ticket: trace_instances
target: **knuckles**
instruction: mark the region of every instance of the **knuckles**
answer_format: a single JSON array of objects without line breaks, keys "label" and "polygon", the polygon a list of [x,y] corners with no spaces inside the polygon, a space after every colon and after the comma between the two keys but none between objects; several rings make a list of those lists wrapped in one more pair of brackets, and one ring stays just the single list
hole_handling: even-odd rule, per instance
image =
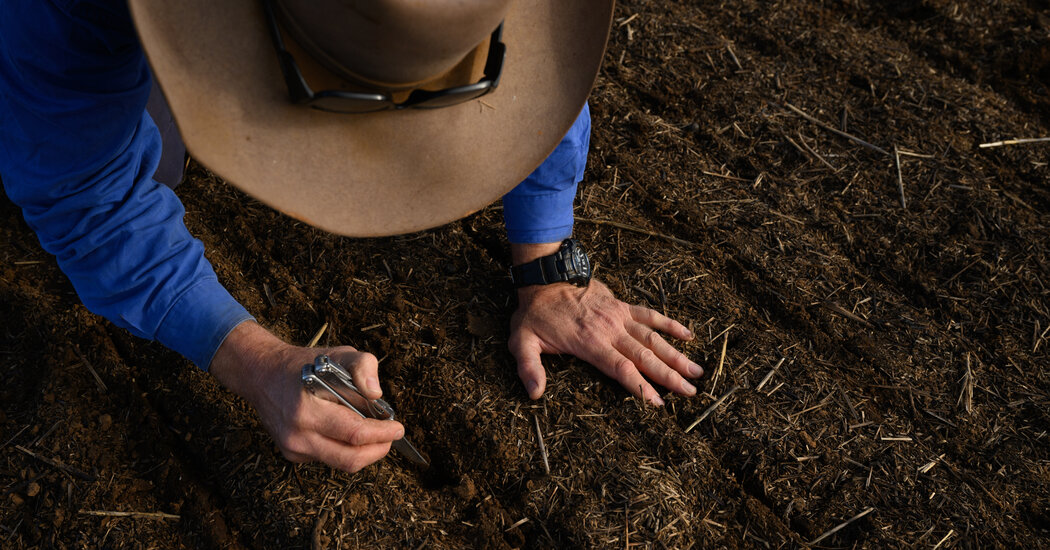
[{"label": "knuckles", "polygon": [[367,352],[359,352],[355,362],[354,367],[357,370],[363,369],[374,372],[378,369],[378,359],[374,354]]},{"label": "knuckles", "polygon": [[652,349],[647,348],[643,348],[639,353],[638,362],[644,365],[652,365],[659,360],[658,359]]},{"label": "knuckles", "polygon": [[347,442],[349,445],[356,446],[360,446],[369,443],[366,431],[363,427],[361,422],[349,427],[343,440]]},{"label": "knuckles", "polygon": [[625,358],[622,358],[617,361],[613,367],[613,377],[622,381],[633,375],[637,368],[632,362]]}]

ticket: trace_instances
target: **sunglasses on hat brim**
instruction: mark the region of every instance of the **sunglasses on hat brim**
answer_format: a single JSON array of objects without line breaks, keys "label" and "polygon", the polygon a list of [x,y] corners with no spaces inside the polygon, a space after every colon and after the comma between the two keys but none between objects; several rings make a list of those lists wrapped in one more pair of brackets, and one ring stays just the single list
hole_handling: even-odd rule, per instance
[{"label": "sunglasses on hat brim", "polygon": [[481,80],[475,83],[450,87],[435,91],[419,89],[413,90],[404,101],[396,102],[390,94],[383,92],[356,92],[340,90],[329,90],[313,92],[305,80],[293,55],[285,48],[271,0],[261,0],[272,40],[283,76],[292,102],[328,112],[351,114],[368,113],[394,109],[419,108],[438,108],[451,106],[484,96],[497,88],[502,71],[507,46],[501,41],[503,22],[494,30],[490,38],[488,55]]}]

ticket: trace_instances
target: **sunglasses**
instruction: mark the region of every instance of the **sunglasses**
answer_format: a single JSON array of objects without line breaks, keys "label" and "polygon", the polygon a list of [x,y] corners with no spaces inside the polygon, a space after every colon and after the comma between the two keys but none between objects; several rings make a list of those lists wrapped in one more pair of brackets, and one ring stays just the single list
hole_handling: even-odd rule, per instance
[{"label": "sunglasses", "polygon": [[412,91],[402,102],[395,102],[390,94],[382,92],[355,92],[340,90],[313,91],[305,80],[293,56],[284,46],[271,0],[261,0],[282,73],[292,102],[328,112],[349,114],[374,112],[395,109],[418,108],[440,108],[454,105],[484,96],[497,88],[502,71],[507,46],[501,40],[503,22],[499,25],[491,35],[488,54],[482,78],[477,83],[457,86],[435,91],[418,89]]}]

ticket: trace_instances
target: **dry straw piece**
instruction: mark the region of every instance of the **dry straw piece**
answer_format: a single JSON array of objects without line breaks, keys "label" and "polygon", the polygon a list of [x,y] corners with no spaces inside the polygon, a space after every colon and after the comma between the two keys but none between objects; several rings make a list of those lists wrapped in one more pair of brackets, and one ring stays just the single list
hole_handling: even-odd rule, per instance
[{"label": "dry straw piece", "polygon": [[132,512],[118,511],[80,510],[79,513],[85,515],[108,517],[127,517],[141,519],[179,520],[182,516],[178,515],[158,512],[140,512],[132,511]]},{"label": "dry straw piece", "polygon": [[713,392],[717,386],[723,373],[723,368],[725,360],[729,334],[729,329],[733,327],[731,326],[724,331],[723,330],[724,337],[721,349],[720,357],[717,368],[713,377],[711,387]]},{"label": "dry straw piece", "polygon": [[890,156],[890,152],[876,145],[870,143],[860,138],[848,133],[837,129],[817,119],[793,105],[789,103],[785,103],[786,107],[808,121],[820,127],[825,130],[844,138],[848,139],[868,148],[885,155]]},{"label": "dry straw piece", "polygon": [[710,406],[691,424],[685,429],[685,433],[689,433],[694,428],[721,405],[728,398],[739,389],[740,385],[735,385],[725,394],[717,400]]},{"label": "dry straw piece", "polygon": [[326,331],[329,325],[326,321],[315,334],[308,343],[306,347],[310,348],[315,347]]},{"label": "dry straw piece", "polygon": [[786,360],[786,357],[782,357],[778,362],[763,378],[755,389],[756,392],[760,391],[768,382]]},{"label": "dry straw piece", "polygon": [[550,472],[548,456],[543,439],[538,417],[537,415],[533,414],[534,424],[535,431],[538,445],[541,455],[545,473],[549,476]]},{"label": "dry straw piece", "polygon": [[872,507],[867,507],[861,512],[849,519],[830,529],[809,543],[810,546],[816,545],[823,540],[844,528],[855,521],[860,519],[867,515],[875,509]]},{"label": "dry straw piece", "polygon": [[979,148],[990,148],[1013,145],[1037,143],[1050,142],[1050,137],[1043,137],[1039,138],[1024,138],[992,142],[979,144]]},{"label": "dry straw piece", "polygon": [[957,401],[957,405],[962,404],[967,413],[972,414],[973,410],[972,404],[973,396],[973,392],[975,384],[975,378],[972,371],[971,365],[970,352],[966,353],[965,369],[961,380],[962,384],[959,397]]}]

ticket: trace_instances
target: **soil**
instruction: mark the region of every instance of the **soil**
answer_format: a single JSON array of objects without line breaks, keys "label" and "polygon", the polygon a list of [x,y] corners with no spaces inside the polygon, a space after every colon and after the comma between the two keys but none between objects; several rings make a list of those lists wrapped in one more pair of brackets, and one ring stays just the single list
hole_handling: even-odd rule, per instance
[{"label": "soil", "polygon": [[[708,370],[694,398],[669,397],[666,408],[646,407],[586,364],[569,357],[545,357],[550,384],[542,400],[527,399],[505,344],[513,294],[505,275],[509,257],[498,204],[445,227],[402,237],[357,240],[335,237],[284,217],[232,189],[195,163],[178,192],[187,205],[187,226],[204,241],[219,276],[261,322],[292,342],[305,343],[327,322],[321,345],[351,344],[378,355],[385,392],[432,466],[419,469],[396,454],[356,475],[284,461],[246,404],[173,352],[134,337],[88,312],[9,200],[0,200],[0,365],[0,548],[582,548],[801,547],[1050,547],[1050,176],[1050,144],[1037,143],[981,148],[983,142],[1050,136],[1050,1],[1015,0],[643,2],[619,2],[604,65],[591,100],[594,128],[588,174],[578,193],[576,234],[592,252],[598,276],[625,300],[648,305],[690,325],[699,338],[680,347]],[[547,474],[536,438],[537,421],[550,460]],[[125,517],[92,512],[144,512]]]}]

